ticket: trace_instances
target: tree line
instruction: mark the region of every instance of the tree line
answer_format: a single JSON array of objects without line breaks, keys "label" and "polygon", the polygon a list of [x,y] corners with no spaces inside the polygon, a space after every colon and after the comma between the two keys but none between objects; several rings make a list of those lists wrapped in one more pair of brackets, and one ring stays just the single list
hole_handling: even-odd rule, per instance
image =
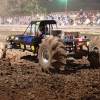
[{"label": "tree line", "polygon": [[47,13],[47,9],[45,7],[41,7],[39,3],[39,0],[0,0],[0,16],[7,16],[17,14],[32,14],[33,13],[38,14],[36,13],[41,14],[46,14]]}]

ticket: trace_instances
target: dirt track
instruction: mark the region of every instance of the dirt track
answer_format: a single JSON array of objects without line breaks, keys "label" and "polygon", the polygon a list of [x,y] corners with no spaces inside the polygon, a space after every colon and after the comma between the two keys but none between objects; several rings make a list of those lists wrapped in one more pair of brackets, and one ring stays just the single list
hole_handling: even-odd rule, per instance
[{"label": "dirt track", "polygon": [[51,74],[53,75],[47,74],[42,72],[40,67],[38,63],[35,62],[35,58],[33,57],[31,53],[18,51],[12,51],[8,50],[7,53],[7,58],[0,60],[0,100],[100,100],[100,68],[96,69],[92,69],[89,67],[85,67],[83,66],[79,68],[80,67],[71,67],[63,74]]}]

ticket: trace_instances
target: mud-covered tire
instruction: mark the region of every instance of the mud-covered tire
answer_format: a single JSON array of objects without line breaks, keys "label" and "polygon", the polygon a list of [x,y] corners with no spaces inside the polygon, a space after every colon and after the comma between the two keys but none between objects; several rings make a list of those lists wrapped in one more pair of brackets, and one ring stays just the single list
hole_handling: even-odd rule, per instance
[{"label": "mud-covered tire", "polygon": [[43,70],[43,71],[52,72],[53,71],[64,70],[64,69],[66,62],[66,49],[64,44],[60,38],[48,37],[45,39],[43,39],[41,44],[39,45],[38,56],[39,63]]},{"label": "mud-covered tire", "polygon": [[92,38],[91,39],[89,46],[89,52],[88,59],[90,63],[90,67],[95,68],[99,67],[100,65],[100,37],[98,36],[96,36]]},{"label": "mud-covered tire", "polygon": [[6,45],[1,42],[0,43],[0,59],[7,57],[6,56]]}]

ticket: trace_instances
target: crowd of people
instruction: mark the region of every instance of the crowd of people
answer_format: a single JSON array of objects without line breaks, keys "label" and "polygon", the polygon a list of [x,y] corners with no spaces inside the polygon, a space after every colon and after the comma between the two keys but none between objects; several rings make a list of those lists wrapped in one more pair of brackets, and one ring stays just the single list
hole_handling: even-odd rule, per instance
[{"label": "crowd of people", "polygon": [[69,25],[92,25],[90,26],[95,25],[100,25],[100,13],[99,11],[94,14],[95,13],[90,12],[86,13],[81,9],[80,11],[75,14],[73,13],[67,13],[69,14],[64,13],[60,14],[61,13],[53,13],[52,15],[52,13],[48,15],[44,16],[43,14],[39,15],[40,14],[34,14],[30,16],[31,15],[25,16],[19,16],[15,17],[17,16],[5,18],[0,17],[0,24],[13,24],[11,25],[15,24],[22,25],[29,24],[30,21],[35,20],[40,20],[44,19],[47,20],[45,19],[51,20],[53,19],[57,21],[57,24],[62,26]]},{"label": "crowd of people", "polygon": [[91,12],[86,13],[84,12],[83,11],[81,8],[80,12],[79,12],[75,14],[74,13],[70,14],[71,13],[67,14],[52,14],[48,16],[48,19],[55,19],[58,23],[60,25],[100,25],[100,12],[95,13],[95,14]]},{"label": "crowd of people", "polygon": [[31,20],[30,16],[18,16],[16,17],[15,15],[14,17],[10,17],[6,18],[2,17],[0,19],[0,24],[9,24],[13,25],[14,24],[23,25],[28,24]]}]

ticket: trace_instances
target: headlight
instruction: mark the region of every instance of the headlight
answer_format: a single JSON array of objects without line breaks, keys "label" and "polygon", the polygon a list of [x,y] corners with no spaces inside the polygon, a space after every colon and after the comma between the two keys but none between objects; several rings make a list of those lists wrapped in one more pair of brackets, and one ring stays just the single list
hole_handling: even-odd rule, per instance
[{"label": "headlight", "polygon": [[10,39],[9,36],[5,39],[8,40]]},{"label": "headlight", "polygon": [[89,42],[87,42],[87,46],[89,46]]},{"label": "headlight", "polygon": [[18,40],[20,38],[16,37],[15,36],[15,40]]}]

